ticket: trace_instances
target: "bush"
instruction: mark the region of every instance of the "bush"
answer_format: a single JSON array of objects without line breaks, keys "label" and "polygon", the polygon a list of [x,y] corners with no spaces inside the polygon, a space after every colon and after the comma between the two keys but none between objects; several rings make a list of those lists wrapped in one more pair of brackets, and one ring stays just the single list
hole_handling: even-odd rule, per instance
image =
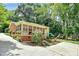
[{"label": "bush", "polygon": [[76,38],[78,39],[74,39],[77,41],[79,41],[79,38]]},{"label": "bush", "polygon": [[8,33],[9,32],[9,28],[5,28],[5,33]]},{"label": "bush", "polygon": [[35,32],[34,34],[33,32],[32,38],[32,42],[33,42],[37,45],[42,45],[42,39],[43,41],[42,34],[40,33]]},{"label": "bush", "polygon": [[8,30],[9,25],[10,24],[2,23],[0,27],[1,32],[7,32]]},{"label": "bush", "polygon": [[20,42],[20,37],[18,36],[16,36],[15,39],[16,40]]}]

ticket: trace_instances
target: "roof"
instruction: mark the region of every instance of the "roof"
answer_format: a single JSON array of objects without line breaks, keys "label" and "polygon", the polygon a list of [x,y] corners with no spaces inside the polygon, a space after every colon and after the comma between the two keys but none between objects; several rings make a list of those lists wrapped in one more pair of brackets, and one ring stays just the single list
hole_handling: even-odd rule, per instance
[{"label": "roof", "polygon": [[47,26],[41,25],[34,23],[22,21],[18,21],[20,22],[11,22],[14,23],[17,25],[24,24],[31,26],[33,26],[43,28],[50,28]]}]

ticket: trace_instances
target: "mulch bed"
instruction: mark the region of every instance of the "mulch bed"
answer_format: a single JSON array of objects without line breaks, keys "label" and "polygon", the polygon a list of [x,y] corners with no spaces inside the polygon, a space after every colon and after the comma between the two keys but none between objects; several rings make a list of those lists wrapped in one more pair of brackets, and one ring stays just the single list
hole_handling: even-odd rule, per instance
[{"label": "mulch bed", "polygon": [[[50,40],[48,41],[45,40],[42,45],[43,47],[48,46],[55,45],[61,42],[61,40],[55,39],[51,39],[51,42]],[[26,41],[22,42],[22,44],[27,45],[34,46],[38,46],[36,44],[32,42],[26,42],[28,41],[24,42]]]}]

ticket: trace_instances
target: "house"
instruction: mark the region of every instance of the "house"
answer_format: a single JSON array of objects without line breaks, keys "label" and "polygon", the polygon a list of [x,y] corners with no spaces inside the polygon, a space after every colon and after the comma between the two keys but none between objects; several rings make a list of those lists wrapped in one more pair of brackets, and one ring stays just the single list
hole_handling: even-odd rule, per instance
[{"label": "house", "polygon": [[41,34],[46,38],[47,37],[47,33],[49,33],[49,27],[37,24],[29,22],[21,21],[17,22],[11,22],[9,26],[9,29],[12,35],[13,34],[19,33],[20,35],[21,40],[24,41],[31,41],[32,37],[32,33],[37,32],[43,33]]}]

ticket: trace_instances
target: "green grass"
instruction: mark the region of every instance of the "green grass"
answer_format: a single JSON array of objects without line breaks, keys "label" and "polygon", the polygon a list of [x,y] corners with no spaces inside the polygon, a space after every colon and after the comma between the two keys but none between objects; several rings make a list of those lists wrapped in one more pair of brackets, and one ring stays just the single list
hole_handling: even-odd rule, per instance
[{"label": "green grass", "polygon": [[67,42],[77,44],[79,44],[79,41],[67,40],[62,40],[63,42]]},{"label": "green grass", "polygon": [[9,33],[5,33],[3,34],[9,35]]}]

